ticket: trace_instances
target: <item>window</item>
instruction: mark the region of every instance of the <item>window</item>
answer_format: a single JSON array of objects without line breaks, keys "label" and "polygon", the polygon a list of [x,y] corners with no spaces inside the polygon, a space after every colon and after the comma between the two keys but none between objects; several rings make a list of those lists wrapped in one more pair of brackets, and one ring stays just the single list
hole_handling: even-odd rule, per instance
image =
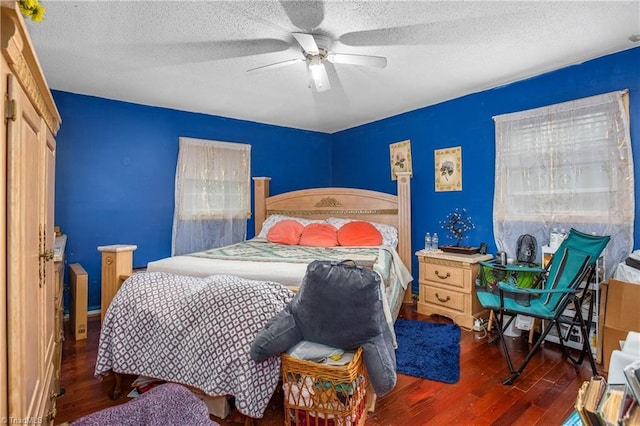
[{"label": "window", "polygon": [[551,228],[566,229],[573,227],[583,232],[612,236],[612,240],[607,249],[607,271],[627,256],[633,246],[634,196],[633,164],[631,152],[627,91],[620,91],[511,114],[494,117],[496,129],[496,148],[494,214],[494,233],[498,247],[514,256],[515,243],[521,234],[533,234],[540,244],[547,244]]},{"label": "window", "polygon": [[187,138],[180,138],[175,187],[175,204],[172,249],[172,255],[185,254],[234,243],[246,239],[246,220],[250,214],[250,145],[244,144],[203,140]]}]

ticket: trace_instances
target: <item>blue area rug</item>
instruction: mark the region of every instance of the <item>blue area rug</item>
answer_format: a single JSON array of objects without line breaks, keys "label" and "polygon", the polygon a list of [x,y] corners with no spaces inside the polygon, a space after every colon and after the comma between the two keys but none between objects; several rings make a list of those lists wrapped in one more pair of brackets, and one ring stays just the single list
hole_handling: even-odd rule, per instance
[{"label": "blue area rug", "polygon": [[421,321],[416,321],[401,319],[396,319],[395,328],[398,346],[396,353],[397,373],[448,383],[455,383],[459,380],[460,370],[459,366],[460,346],[460,328],[454,324],[440,324]]}]

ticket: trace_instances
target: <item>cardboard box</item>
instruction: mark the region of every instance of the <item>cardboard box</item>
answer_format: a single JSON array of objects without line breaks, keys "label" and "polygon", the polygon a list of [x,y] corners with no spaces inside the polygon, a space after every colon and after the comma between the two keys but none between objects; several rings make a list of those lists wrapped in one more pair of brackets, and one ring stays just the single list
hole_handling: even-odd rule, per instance
[{"label": "cardboard box", "polygon": [[604,313],[601,309],[601,315],[604,316],[602,332],[603,349],[602,358],[602,364],[605,371],[608,371],[612,351],[621,349],[620,342],[625,340],[629,331],[640,331],[640,284],[627,282],[614,279],[610,279],[607,284],[603,300],[600,302],[605,304]]},{"label": "cardboard box", "polygon": [[197,388],[190,386],[186,386],[192,393],[200,398],[204,402],[208,409],[210,415],[212,415],[222,419],[224,419],[230,414],[231,408],[229,401],[226,396],[211,396],[207,395],[201,390]]},{"label": "cardboard box", "polygon": [[640,331],[640,284],[631,283],[614,279],[610,279],[607,286],[606,305],[604,325],[614,328],[624,330]]},{"label": "cardboard box", "polygon": [[605,325],[603,329],[603,367],[604,371],[608,371],[610,359],[612,354],[613,350],[621,350],[621,341],[624,341],[626,338],[629,330],[615,328]]},{"label": "cardboard box", "polygon": [[205,403],[207,407],[210,414],[219,418],[224,419],[230,414],[230,405],[228,399],[224,396],[219,396],[215,397],[204,395],[198,395]]},{"label": "cardboard box", "polygon": [[87,339],[87,315],[88,293],[88,274],[80,264],[76,263],[70,265],[69,270],[70,298],[70,320],[74,338],[76,340]]}]

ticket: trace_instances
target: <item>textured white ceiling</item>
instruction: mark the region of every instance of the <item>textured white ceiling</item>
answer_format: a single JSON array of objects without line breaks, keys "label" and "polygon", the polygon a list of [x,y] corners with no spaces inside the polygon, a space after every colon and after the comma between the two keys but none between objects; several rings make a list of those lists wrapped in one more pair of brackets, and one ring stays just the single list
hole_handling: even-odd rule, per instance
[{"label": "textured white ceiling", "polygon": [[[608,54],[640,45],[629,40],[629,36],[640,33],[640,1],[510,1],[192,1],[75,1],[41,0],[47,8],[43,23],[27,23],[48,83],[54,89],[106,98],[331,133]],[[310,88],[306,63],[246,73],[248,69],[303,56],[291,32],[309,32],[329,37],[331,52],[385,56],[389,62],[385,69],[339,64],[326,64],[333,89],[319,94]]]}]

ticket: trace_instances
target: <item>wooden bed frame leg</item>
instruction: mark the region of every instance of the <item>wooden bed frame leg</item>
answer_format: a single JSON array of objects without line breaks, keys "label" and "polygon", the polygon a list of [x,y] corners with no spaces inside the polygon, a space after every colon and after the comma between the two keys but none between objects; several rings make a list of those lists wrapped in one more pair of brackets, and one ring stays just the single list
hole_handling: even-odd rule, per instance
[{"label": "wooden bed frame leg", "polygon": [[114,376],[114,385],[109,395],[112,400],[116,400],[117,399],[121,396],[122,392],[122,378],[121,374],[111,371]]}]

